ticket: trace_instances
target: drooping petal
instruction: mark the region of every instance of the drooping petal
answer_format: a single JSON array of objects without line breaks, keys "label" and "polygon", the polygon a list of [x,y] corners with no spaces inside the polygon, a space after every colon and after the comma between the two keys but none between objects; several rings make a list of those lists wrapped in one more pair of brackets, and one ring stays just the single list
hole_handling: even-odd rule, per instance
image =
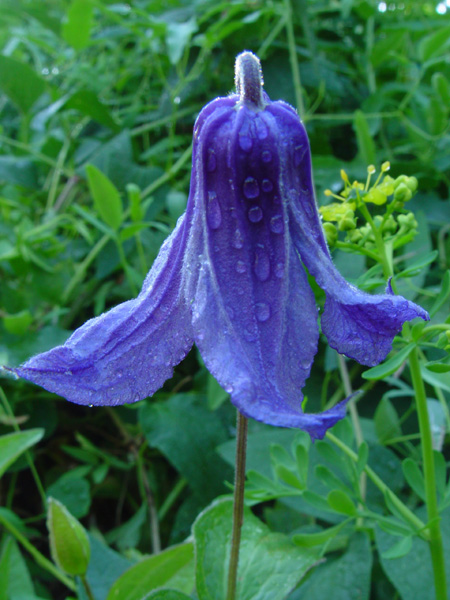
[{"label": "drooping petal", "polygon": [[[314,438],[323,436],[327,428],[344,416],[346,408],[342,405],[320,415],[302,413],[301,407],[301,390],[309,373],[318,342],[317,308],[303,268],[291,241],[287,225],[287,206],[283,200],[280,179],[283,163],[278,151],[283,140],[279,139],[276,120],[264,110],[256,111],[243,104],[237,109],[238,97],[232,96],[216,104],[216,110],[207,114],[197,131],[194,160],[197,185],[194,196],[195,217],[191,230],[191,239],[201,240],[200,267],[190,279],[187,293],[192,299],[192,323],[196,343],[207,367],[231,396],[233,402],[243,414],[273,425],[303,428]],[[194,256],[188,246],[186,256]]]},{"label": "drooping petal", "polygon": [[382,361],[392,348],[393,337],[400,331],[404,322],[419,317],[428,320],[429,316],[427,312],[417,305],[400,296],[390,294],[370,295],[349,284],[339,273],[332,262],[324,236],[314,197],[311,170],[311,161],[308,140],[303,126],[293,111],[283,103],[273,103],[267,108],[276,114],[281,127],[282,122],[292,137],[290,156],[286,155],[283,181],[289,205],[289,219],[292,238],[303,262],[326,294],[325,308],[321,320],[322,330],[333,348],[365,365],[372,366]]},{"label": "drooping petal", "polygon": [[183,359],[193,344],[189,310],[184,301],[181,269],[187,234],[186,222],[183,216],[179,221],[176,228],[164,244],[136,299],[122,303],[108,312],[88,321],[73,333],[66,343],[42,354],[36,356],[15,370],[18,375],[76,403],[91,405],[114,405],[137,401],[153,394],[173,374],[173,367]]}]

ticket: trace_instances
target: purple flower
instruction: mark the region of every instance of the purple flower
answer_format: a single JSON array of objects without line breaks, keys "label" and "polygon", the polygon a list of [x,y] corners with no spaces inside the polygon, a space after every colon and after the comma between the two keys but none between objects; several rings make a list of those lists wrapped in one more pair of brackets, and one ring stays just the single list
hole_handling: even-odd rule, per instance
[{"label": "purple flower", "polygon": [[153,394],[168,379],[195,342],[206,365],[244,415],[277,426],[298,427],[309,432],[312,438],[322,438],[328,428],[345,415],[345,402],[320,414],[303,414],[301,390],[309,374],[319,339],[318,312],[303,264],[327,294],[321,321],[322,330],[333,348],[365,365],[376,365],[390,352],[394,335],[400,331],[403,323],[416,317],[429,319],[427,312],[409,300],[390,294],[371,296],[347,283],[333,265],[324,236],[313,193],[310,152],[306,132],[294,109],[282,101],[271,102],[263,91],[259,60],[248,52],[239,55],[236,65],[237,94],[211,101],[201,112],[195,124],[192,175],[187,210],[163,246],[137,297],[84,324],[61,346],[34,357],[15,370],[17,374],[76,403],[90,405],[113,405],[135,402]]}]

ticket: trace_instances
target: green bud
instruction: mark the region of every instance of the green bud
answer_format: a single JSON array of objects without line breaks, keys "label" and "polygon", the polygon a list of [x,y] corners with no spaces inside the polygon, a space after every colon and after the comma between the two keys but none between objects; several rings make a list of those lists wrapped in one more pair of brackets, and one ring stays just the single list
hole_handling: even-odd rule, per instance
[{"label": "green bud", "polygon": [[378,187],[374,188],[371,188],[363,197],[364,202],[368,203],[372,203],[376,205],[382,205],[386,203],[387,199],[387,195]]},{"label": "green bud", "polygon": [[403,229],[404,230],[408,231],[413,229],[417,229],[418,225],[413,213],[409,212],[410,213],[402,214],[398,215],[397,219],[399,224]]},{"label": "green bud", "polygon": [[363,238],[363,234],[361,233],[360,229],[355,229],[348,231],[347,236],[348,241],[352,243],[356,244]]},{"label": "green bud", "polygon": [[416,192],[416,191],[418,187],[418,181],[416,177],[412,176],[413,177],[408,177],[407,180],[406,184],[412,193]]},{"label": "green bud", "polygon": [[394,201],[399,202],[406,202],[412,198],[412,193],[408,186],[404,183],[402,181],[396,188],[394,194]]},{"label": "green bud", "polygon": [[394,234],[396,232],[397,228],[397,223],[392,215],[390,215],[386,220],[384,224],[382,229],[384,233],[390,234]]},{"label": "green bud", "polygon": [[353,210],[347,210],[343,217],[344,218],[339,219],[338,223],[338,227],[340,231],[347,231],[352,230],[356,228],[356,221],[355,219]]},{"label": "green bud", "polygon": [[393,182],[394,187],[396,190],[398,186],[403,183],[404,184],[406,185],[408,177],[405,175],[399,175]]},{"label": "green bud", "polygon": [[323,224],[324,233],[325,233],[326,240],[329,246],[334,246],[337,241],[338,237],[338,232],[336,228],[332,223],[328,222],[327,222]]}]

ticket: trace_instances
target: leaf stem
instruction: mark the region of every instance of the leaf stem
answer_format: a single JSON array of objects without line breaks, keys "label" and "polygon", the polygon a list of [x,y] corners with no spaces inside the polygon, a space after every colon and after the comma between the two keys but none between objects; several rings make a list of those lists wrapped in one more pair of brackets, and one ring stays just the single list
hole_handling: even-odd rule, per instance
[{"label": "leaf stem", "polygon": [[447,593],[444,554],[437,499],[432,437],[427,404],[425,388],[421,374],[417,347],[411,351],[409,358],[409,364],[416,401],[416,405],[419,423],[424,473],[425,489],[425,497],[428,517],[429,543],[434,576],[436,600],[447,600]]},{"label": "leaf stem", "polygon": [[285,0],[286,29],[288,42],[289,55],[294,86],[296,102],[297,107],[300,119],[304,119],[305,111],[302,95],[302,91],[300,73],[297,57],[295,38],[293,23],[293,18],[291,0]]},{"label": "leaf stem", "polygon": [[236,462],[235,463],[235,482],[233,508],[233,525],[231,547],[228,577],[228,582],[226,600],[236,600],[236,591],[237,577],[241,532],[243,521],[244,498],[245,478],[246,455],[248,424],[248,419],[237,410]]}]

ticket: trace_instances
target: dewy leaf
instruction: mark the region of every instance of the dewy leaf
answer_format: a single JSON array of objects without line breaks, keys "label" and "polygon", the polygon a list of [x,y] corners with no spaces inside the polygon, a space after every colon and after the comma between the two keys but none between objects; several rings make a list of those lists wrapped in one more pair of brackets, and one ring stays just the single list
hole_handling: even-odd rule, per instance
[{"label": "dewy leaf", "polygon": [[89,43],[91,30],[93,22],[93,2],[90,0],[72,0],[71,4],[67,12],[67,20],[64,24],[62,30],[63,36],[66,42],[72,46],[76,50],[80,50],[86,47]]},{"label": "dewy leaf", "polygon": [[32,429],[24,431],[8,434],[0,436],[0,478],[8,468],[23,452],[41,440],[45,432],[45,429]]},{"label": "dewy leaf", "polygon": [[40,77],[36,73],[30,66],[15,59],[6,56],[0,55],[0,88],[24,113],[28,112],[36,101],[43,93],[46,87],[45,81]]},{"label": "dewy leaf", "polygon": [[410,353],[415,346],[415,343],[409,343],[393,356],[383,363],[362,373],[362,377],[369,380],[381,379],[390,375],[396,371],[408,357]]},{"label": "dewy leaf", "polygon": [[[283,600],[318,559],[318,554],[309,548],[305,549],[297,547],[284,535],[271,532],[268,527],[253,515],[249,509],[245,509],[240,551],[236,597],[242,600]],[[196,568],[197,593],[200,600],[224,600],[226,596],[227,577],[230,549],[233,505],[231,500],[225,499],[215,502],[199,515],[194,524],[193,529],[197,563]]]},{"label": "dewy leaf", "polygon": [[90,190],[96,207],[103,221],[113,229],[117,230],[122,222],[123,214],[121,197],[117,189],[107,176],[102,173],[98,168],[93,165],[87,165],[86,170]]},{"label": "dewy leaf", "polygon": [[129,569],[114,583],[109,592],[106,600],[146,600],[150,591],[163,587],[190,594],[194,587],[194,547],[192,541],[178,546],[171,547],[158,554],[145,558]]},{"label": "dewy leaf", "polygon": [[47,526],[49,533],[50,546],[52,557],[56,564],[66,573],[73,576],[84,576],[87,570],[90,558],[90,545],[86,532],[82,526],[69,512],[64,505],[50,497],[48,503]]}]

